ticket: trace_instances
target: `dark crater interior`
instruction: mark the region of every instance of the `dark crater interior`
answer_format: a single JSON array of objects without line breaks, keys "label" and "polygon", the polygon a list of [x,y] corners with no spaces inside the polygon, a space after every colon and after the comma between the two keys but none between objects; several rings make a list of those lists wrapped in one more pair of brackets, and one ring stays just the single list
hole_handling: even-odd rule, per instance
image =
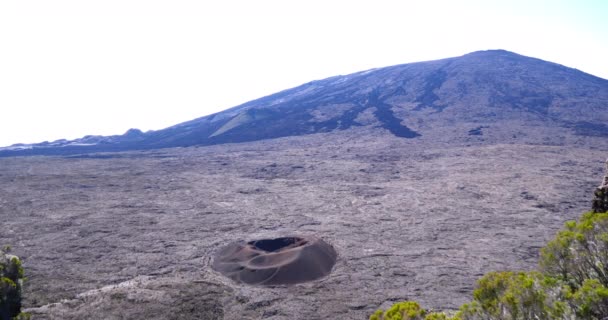
[{"label": "dark crater interior", "polygon": [[281,237],[283,238],[268,239],[253,241],[248,242],[247,244],[256,248],[257,249],[268,252],[276,252],[280,250],[285,249],[297,247],[304,245],[307,243],[304,239],[293,237]]},{"label": "dark crater interior", "polygon": [[310,237],[281,237],[272,239],[263,239],[246,242],[238,241],[230,244],[220,249],[215,256],[212,267],[217,271],[237,282],[254,285],[278,285],[293,284],[311,281],[327,276],[331,271],[337,258],[337,254],[333,247],[321,239]]}]

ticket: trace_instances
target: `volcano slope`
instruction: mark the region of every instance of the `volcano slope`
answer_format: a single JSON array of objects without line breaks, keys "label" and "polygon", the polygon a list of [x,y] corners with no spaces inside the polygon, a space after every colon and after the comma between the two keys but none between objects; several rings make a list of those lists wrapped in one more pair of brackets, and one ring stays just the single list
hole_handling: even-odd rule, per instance
[{"label": "volcano slope", "polygon": [[[558,65],[501,51],[475,53],[456,58],[386,68],[314,82],[213,115],[152,133],[130,132],[127,143],[118,136],[86,140],[104,142],[85,147],[65,141],[3,150],[3,155],[56,154],[48,157],[0,157],[0,243],[11,245],[26,269],[25,306],[39,319],[284,319],[365,318],[377,308],[402,300],[418,300],[425,308],[452,309],[469,299],[475,280],[487,271],[532,269],[537,263],[538,249],[568,220],[587,210],[608,153],[606,134],[608,90],[607,81]],[[338,257],[328,277],[295,285],[253,286],[234,282],[211,268],[218,249],[235,242],[288,236],[320,237],[334,248]],[[152,150],[79,154],[75,152],[162,148]]]},{"label": "volcano slope", "polygon": [[386,67],[312,82],[243,104],[219,113],[192,120],[161,130],[144,133],[134,128],[119,136],[88,136],[72,141],[64,140],[0,148],[0,156],[23,155],[61,155],[105,151],[121,151],[222,144],[339,131],[360,127],[383,128],[399,138],[414,139],[423,135],[444,141],[458,137],[466,139],[470,135],[480,135],[494,143],[530,141],[547,144],[560,144],[574,136],[608,136],[608,81],[564,66],[502,50],[491,50],[471,53],[460,57]]}]

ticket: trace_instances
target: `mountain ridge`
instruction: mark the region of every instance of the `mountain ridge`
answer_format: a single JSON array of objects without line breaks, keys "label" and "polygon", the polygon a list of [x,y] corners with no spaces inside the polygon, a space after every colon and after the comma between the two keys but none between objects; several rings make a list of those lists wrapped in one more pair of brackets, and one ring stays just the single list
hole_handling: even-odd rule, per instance
[{"label": "mountain ridge", "polygon": [[123,135],[105,137],[89,136],[73,140],[60,140],[35,144],[19,144],[0,149],[0,156],[70,154],[106,151],[140,150],[243,142],[369,127],[385,130],[398,137],[413,139],[433,132],[433,128],[440,128],[457,125],[468,126],[467,132],[491,124],[520,127],[535,126],[564,129],[575,135],[608,137],[608,80],[603,79],[559,64],[521,55],[504,50],[488,50],[469,53],[459,57],[403,64],[368,70],[316,80],[244,103],[217,113],[180,123],[161,130],[145,132],[130,130]]}]

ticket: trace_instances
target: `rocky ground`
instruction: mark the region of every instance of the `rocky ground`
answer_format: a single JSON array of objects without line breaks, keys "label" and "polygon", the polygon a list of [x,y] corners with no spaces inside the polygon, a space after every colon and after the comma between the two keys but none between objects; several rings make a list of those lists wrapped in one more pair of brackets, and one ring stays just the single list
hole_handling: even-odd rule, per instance
[{"label": "rocky ground", "polygon": [[[608,149],[605,137],[552,142],[550,133],[542,145],[524,142],[495,144],[476,136],[456,143],[429,136],[413,139],[400,139],[380,130],[370,130],[353,134],[352,130],[242,144],[83,156],[0,158],[0,244],[8,244],[23,259],[27,278],[25,307],[38,319],[223,319],[364,319],[376,309],[400,300],[416,299],[427,309],[455,309],[470,297],[476,279],[488,271],[509,269],[526,270],[536,267],[538,249],[567,221],[590,209],[591,196],[601,179]],[[258,287],[233,283],[209,268],[216,249],[238,239],[248,240],[296,234],[318,236],[332,244],[340,255],[332,273],[322,280],[292,286]]]}]

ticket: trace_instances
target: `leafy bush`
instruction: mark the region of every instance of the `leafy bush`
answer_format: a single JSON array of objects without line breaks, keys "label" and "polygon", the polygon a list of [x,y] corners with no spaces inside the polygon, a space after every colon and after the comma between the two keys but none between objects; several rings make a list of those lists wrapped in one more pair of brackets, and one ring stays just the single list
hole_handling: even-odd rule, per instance
[{"label": "leafy bush", "polygon": [[604,316],[608,315],[608,289],[596,279],[588,279],[583,282],[582,287],[571,296],[569,300],[571,306],[577,316],[583,319],[598,319]]},{"label": "leafy bush", "polygon": [[604,286],[608,286],[608,213],[590,213],[583,214],[579,222],[571,221],[566,223],[565,230],[560,231],[554,239],[541,250],[540,268],[543,273],[561,280],[574,289],[581,288],[586,279],[596,279]]},{"label": "leafy bush", "polygon": [[22,285],[24,277],[24,271],[20,259],[13,255],[8,254],[10,247],[6,247],[2,250],[0,250],[0,320],[21,319],[25,319],[29,317],[21,313]]},{"label": "leafy bush", "polygon": [[473,294],[474,298],[473,302],[463,305],[456,315],[457,319],[466,319],[470,320],[477,319],[560,319],[569,314],[567,306],[562,300],[563,296],[562,292],[556,281],[537,272],[490,272],[479,280]]},{"label": "leafy bush", "polygon": [[418,303],[413,301],[407,301],[401,302],[395,304],[385,311],[381,310],[377,310],[370,318],[370,320],[450,320],[444,313],[438,313],[434,312],[428,314],[426,310],[422,309]]}]

